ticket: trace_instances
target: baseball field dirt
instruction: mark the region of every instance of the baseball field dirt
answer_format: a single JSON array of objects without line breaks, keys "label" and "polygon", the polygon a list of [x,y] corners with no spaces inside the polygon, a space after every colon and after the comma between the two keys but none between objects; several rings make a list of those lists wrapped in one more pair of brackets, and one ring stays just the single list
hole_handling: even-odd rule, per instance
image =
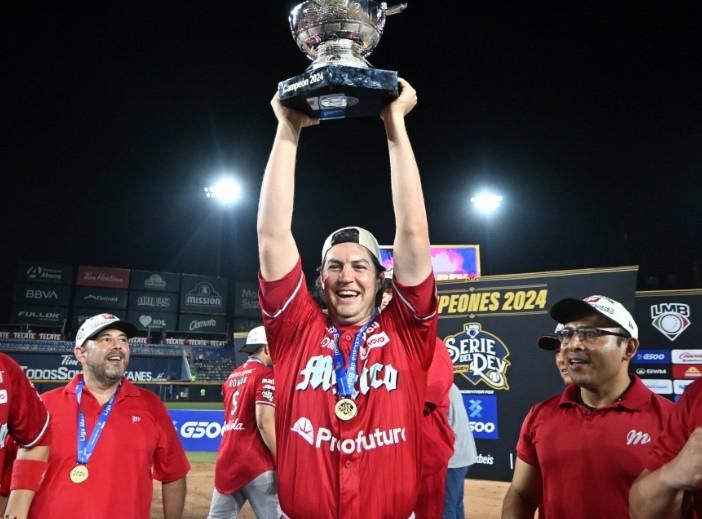
[{"label": "baseball field dirt", "polygon": [[[468,479],[466,482],[465,491],[466,517],[470,519],[499,519],[502,500],[508,487],[508,483]],[[188,492],[183,519],[205,519],[207,516],[213,485],[214,462],[203,463],[194,462],[188,478]],[[160,483],[156,482],[154,486],[154,496],[151,519],[162,519],[162,512]],[[255,519],[253,514],[248,504],[240,515],[238,519]]]}]

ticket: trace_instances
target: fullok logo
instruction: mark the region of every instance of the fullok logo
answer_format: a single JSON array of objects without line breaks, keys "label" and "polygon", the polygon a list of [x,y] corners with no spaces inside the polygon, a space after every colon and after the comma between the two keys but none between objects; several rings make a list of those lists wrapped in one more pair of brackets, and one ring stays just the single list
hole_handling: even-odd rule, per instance
[{"label": "fullok logo", "polygon": [[671,341],[673,341],[689,327],[691,323],[690,318],[690,309],[689,305],[681,303],[660,303],[650,307],[652,321],[651,325],[655,328]]}]

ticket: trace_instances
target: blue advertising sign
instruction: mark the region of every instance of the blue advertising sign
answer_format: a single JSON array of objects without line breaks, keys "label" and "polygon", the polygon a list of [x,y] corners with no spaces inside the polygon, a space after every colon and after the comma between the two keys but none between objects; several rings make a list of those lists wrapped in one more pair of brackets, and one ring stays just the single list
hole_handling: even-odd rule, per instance
[{"label": "blue advertising sign", "polygon": [[18,266],[17,279],[19,282],[44,283],[50,283],[66,285],[70,285],[73,277],[73,266],[66,264],[60,264],[45,262],[31,262],[23,261]]},{"label": "blue advertising sign", "polygon": [[642,349],[644,350],[639,350],[632,361],[633,364],[667,364],[671,362],[671,351],[662,349]]},{"label": "blue advertising sign", "polygon": [[222,436],[222,428],[224,420],[224,410],[194,410],[168,409],[179,438],[183,446],[186,451],[200,451],[217,452]]},{"label": "blue advertising sign", "polygon": [[499,439],[499,431],[497,409],[497,399],[496,395],[469,394],[463,394],[463,399],[468,415],[472,432],[475,439],[486,439],[495,440]]}]

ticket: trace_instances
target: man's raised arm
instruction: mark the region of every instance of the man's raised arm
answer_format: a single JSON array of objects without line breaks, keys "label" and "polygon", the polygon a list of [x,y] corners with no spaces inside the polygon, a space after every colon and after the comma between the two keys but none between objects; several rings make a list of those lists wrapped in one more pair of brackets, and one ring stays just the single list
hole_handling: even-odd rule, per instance
[{"label": "man's raised arm", "polygon": [[258,211],[257,228],[261,274],[266,281],[279,279],[289,272],[298,260],[299,254],[291,230],[293,209],[295,164],[299,136],[302,128],[320,122],[297,111],[283,107],[276,93],[271,102],[278,124],[275,138],[262,183]]},{"label": "man's raised arm", "polygon": [[393,248],[394,266],[394,274],[401,284],[413,287],[425,280],[432,270],[427,219],[419,172],[406,128],[404,118],[417,104],[417,94],[408,82],[400,78],[400,96],[383,110],[381,117],[384,123],[387,136],[391,170],[391,179],[392,197],[396,223],[396,231]]}]

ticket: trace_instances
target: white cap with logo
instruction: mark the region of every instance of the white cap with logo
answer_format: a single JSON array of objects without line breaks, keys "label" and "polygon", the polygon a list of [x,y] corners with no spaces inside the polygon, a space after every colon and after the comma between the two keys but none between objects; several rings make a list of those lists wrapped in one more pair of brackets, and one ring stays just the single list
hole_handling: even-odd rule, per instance
[{"label": "white cap with logo", "polygon": [[91,317],[85,320],[77,332],[75,340],[75,347],[81,347],[86,340],[91,338],[103,330],[108,329],[116,329],[125,333],[128,338],[135,336],[137,332],[136,327],[129,322],[121,320],[113,314],[103,313]]},{"label": "white cap with logo", "polygon": [[240,352],[250,353],[254,353],[259,350],[262,345],[267,345],[267,340],[264,326],[259,326],[250,330],[250,332],[248,333],[245,345],[240,348]]},{"label": "white cap with logo", "polygon": [[558,302],[551,308],[550,313],[551,317],[560,323],[564,324],[584,316],[593,311],[622,327],[633,338],[638,339],[638,328],[630,312],[620,303],[608,297],[600,295],[592,295],[581,300],[573,298],[564,299]]},{"label": "white cap with logo", "polygon": [[330,234],[325,240],[322,251],[322,263],[324,260],[327,252],[335,245],[341,243],[356,243],[365,247],[377,261],[378,265],[382,265],[381,259],[380,248],[376,239],[370,232],[360,227],[351,226],[339,229]]}]

